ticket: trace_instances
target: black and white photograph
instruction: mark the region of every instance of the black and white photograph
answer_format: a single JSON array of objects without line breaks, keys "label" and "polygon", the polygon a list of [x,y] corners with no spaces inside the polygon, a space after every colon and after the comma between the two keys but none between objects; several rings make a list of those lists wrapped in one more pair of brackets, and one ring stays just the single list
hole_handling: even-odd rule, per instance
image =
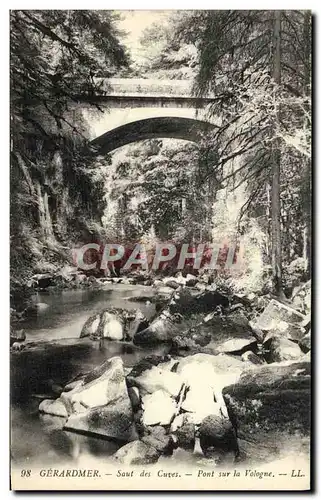
[{"label": "black and white photograph", "polygon": [[178,10],[11,9],[10,26],[10,489],[17,491],[311,491],[311,377],[312,209],[312,11],[306,10]]}]

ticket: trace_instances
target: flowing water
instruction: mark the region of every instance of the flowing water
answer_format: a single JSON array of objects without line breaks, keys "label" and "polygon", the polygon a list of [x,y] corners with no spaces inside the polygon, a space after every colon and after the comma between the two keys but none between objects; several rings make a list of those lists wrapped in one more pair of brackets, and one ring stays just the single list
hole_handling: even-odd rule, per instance
[{"label": "flowing water", "polygon": [[[107,307],[116,307],[130,309],[140,308],[145,315],[150,317],[154,312],[154,306],[145,299],[154,295],[154,291],[151,287],[147,287],[139,285],[106,284],[103,289],[93,289],[69,290],[53,293],[39,293],[34,298],[34,302],[44,303],[49,306],[46,310],[40,313],[37,317],[29,319],[22,325],[26,332],[27,340],[49,340],[65,338],[78,338],[82,327],[87,318],[96,312]],[[134,297],[138,299],[142,296],[142,300],[137,302],[127,300]]]},{"label": "flowing water", "polygon": [[[147,299],[154,294],[153,288],[136,285],[119,285],[106,285],[103,290],[70,290],[57,293],[39,293],[34,298],[34,302],[46,303],[49,307],[34,318],[26,320],[22,326],[25,330],[28,341],[38,342],[51,340],[53,344],[63,338],[66,346],[58,351],[47,347],[39,354],[22,352],[13,354],[11,362],[11,395],[12,399],[11,422],[11,449],[13,464],[17,465],[28,462],[32,465],[54,466],[65,464],[76,467],[81,457],[86,459],[110,455],[119,447],[119,443],[84,436],[61,430],[61,418],[38,414],[38,405],[48,391],[48,381],[64,384],[75,371],[86,372],[112,356],[120,355],[127,369],[148,354],[164,354],[164,347],[150,351],[136,347],[128,343],[104,340],[103,345],[97,343],[75,346],[72,339],[79,338],[82,327],[88,317],[98,311],[108,307],[117,307],[129,309],[139,308],[148,319],[155,313],[154,305]],[[132,297],[136,297],[135,302],[128,301]]]},{"label": "flowing water", "polygon": [[[83,325],[87,318],[98,311],[108,307],[117,307],[129,309],[140,308],[147,318],[151,318],[155,311],[154,307],[148,299],[154,292],[152,288],[135,285],[108,285],[102,290],[85,290],[65,291],[53,294],[39,294],[34,297],[35,302],[47,303],[49,307],[36,317],[28,320],[22,325],[26,332],[27,341],[35,341],[38,349],[31,351],[13,352],[11,358],[11,444],[12,466],[19,474],[29,467],[50,468],[107,468],[112,466],[111,456],[122,444],[118,442],[91,437],[62,430],[63,419],[38,413],[39,402],[49,396],[54,384],[62,386],[77,373],[86,373],[112,356],[121,355],[126,370],[148,354],[165,354],[167,348],[163,346],[149,350],[140,348],[130,343],[105,340],[102,344],[98,342],[75,342],[79,337]],[[161,468],[167,464],[185,464],[184,467],[207,467],[201,454],[194,454],[178,449],[179,453],[172,457],[161,457],[157,465]],[[40,342],[50,340],[44,348],[39,350]],[[132,296],[136,298],[135,302],[129,301]],[[235,467],[231,458],[231,467]]]}]

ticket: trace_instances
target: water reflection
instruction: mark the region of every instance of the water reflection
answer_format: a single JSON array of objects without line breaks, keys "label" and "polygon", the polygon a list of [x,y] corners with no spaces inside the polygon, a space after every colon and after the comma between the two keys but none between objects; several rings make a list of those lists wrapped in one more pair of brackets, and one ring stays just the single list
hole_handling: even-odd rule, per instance
[{"label": "water reflection", "polygon": [[[128,309],[133,309],[140,308],[144,315],[149,318],[154,314],[155,308],[153,304],[147,302],[146,298],[154,296],[155,290],[150,287],[146,287],[138,285],[106,285],[105,289],[93,290],[67,290],[53,293],[51,292],[45,292],[39,293],[34,296],[34,302],[47,304],[50,307],[35,317],[27,318],[22,325],[26,332],[27,340],[70,338],[79,337],[80,332],[83,325],[88,317],[96,312],[108,307],[118,307]],[[145,299],[141,302],[132,302],[128,299],[141,296]]]},{"label": "water reflection", "polygon": [[12,355],[11,366],[11,397],[12,403],[11,418],[12,424],[11,443],[13,464],[26,463],[40,464],[47,467],[65,464],[76,466],[81,456],[108,456],[114,453],[120,445],[114,442],[86,436],[62,430],[64,419],[47,415],[39,415],[38,408],[41,399],[48,397],[58,397],[54,392],[55,387],[63,386],[72,378],[88,372],[112,356],[121,355],[126,367],[130,367],[148,354],[166,354],[167,347],[161,347],[149,351],[125,342],[107,341],[75,344],[71,338],[78,338],[83,324],[90,315],[104,308],[111,307],[120,307],[130,309],[140,308],[145,315],[149,317],[154,313],[154,305],[128,301],[128,297],[153,294],[153,290],[146,287],[116,285],[107,290],[92,290],[70,291],[53,294],[39,294],[35,300],[49,304],[49,308],[42,314],[25,322],[24,326],[28,340],[42,340],[59,340],[59,344],[53,343],[31,353],[26,351]]}]

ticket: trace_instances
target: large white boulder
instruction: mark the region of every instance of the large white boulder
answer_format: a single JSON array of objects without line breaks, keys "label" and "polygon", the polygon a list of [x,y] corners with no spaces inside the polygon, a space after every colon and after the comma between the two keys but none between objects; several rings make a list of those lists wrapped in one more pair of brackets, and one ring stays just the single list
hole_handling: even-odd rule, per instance
[{"label": "large white boulder", "polygon": [[157,390],[161,389],[165,391],[171,395],[177,397],[181,389],[183,381],[181,376],[175,373],[165,369],[163,369],[158,366],[155,366],[150,369],[145,371],[140,376],[135,378],[135,385],[140,388],[141,393],[147,393],[151,394]]},{"label": "large white boulder", "polygon": [[163,425],[169,425],[174,418],[177,408],[175,401],[171,397],[166,391],[162,390],[158,390],[150,394],[145,395],[142,399],[143,417],[143,424],[147,426],[150,425],[154,425],[158,424]]},{"label": "large white boulder", "polygon": [[99,367],[85,376],[83,380],[72,389],[67,392],[65,391],[61,394],[61,398],[65,404],[69,411],[70,416],[65,426],[66,429],[79,431],[90,434],[114,438],[122,440],[130,440],[135,439],[137,435],[133,421],[133,417],[132,406],[128,395],[122,359],[117,356],[108,360]]},{"label": "large white boulder", "polygon": [[61,394],[61,398],[70,402],[72,406],[76,401],[88,408],[105,405],[116,399],[126,395],[128,396],[123,367],[123,363],[121,358],[116,356],[108,360],[99,367],[91,372],[83,379],[82,384],[78,384],[75,388],[68,392],[64,392]]},{"label": "large white boulder", "polygon": [[124,325],[120,318],[116,315],[107,311],[102,314],[101,319],[102,337],[112,340],[123,340],[124,336]]}]

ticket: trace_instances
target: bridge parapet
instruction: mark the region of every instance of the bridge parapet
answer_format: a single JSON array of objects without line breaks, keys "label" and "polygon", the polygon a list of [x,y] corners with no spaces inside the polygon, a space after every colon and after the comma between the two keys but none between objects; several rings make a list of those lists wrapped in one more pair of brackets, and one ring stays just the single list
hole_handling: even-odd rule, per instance
[{"label": "bridge parapet", "polygon": [[192,86],[193,84],[191,80],[177,80],[143,79],[121,78],[112,78],[108,80],[101,80],[102,85],[101,86],[102,90],[109,96],[118,97],[116,96],[139,97],[170,98],[176,97],[181,98],[189,98],[193,97]]}]

